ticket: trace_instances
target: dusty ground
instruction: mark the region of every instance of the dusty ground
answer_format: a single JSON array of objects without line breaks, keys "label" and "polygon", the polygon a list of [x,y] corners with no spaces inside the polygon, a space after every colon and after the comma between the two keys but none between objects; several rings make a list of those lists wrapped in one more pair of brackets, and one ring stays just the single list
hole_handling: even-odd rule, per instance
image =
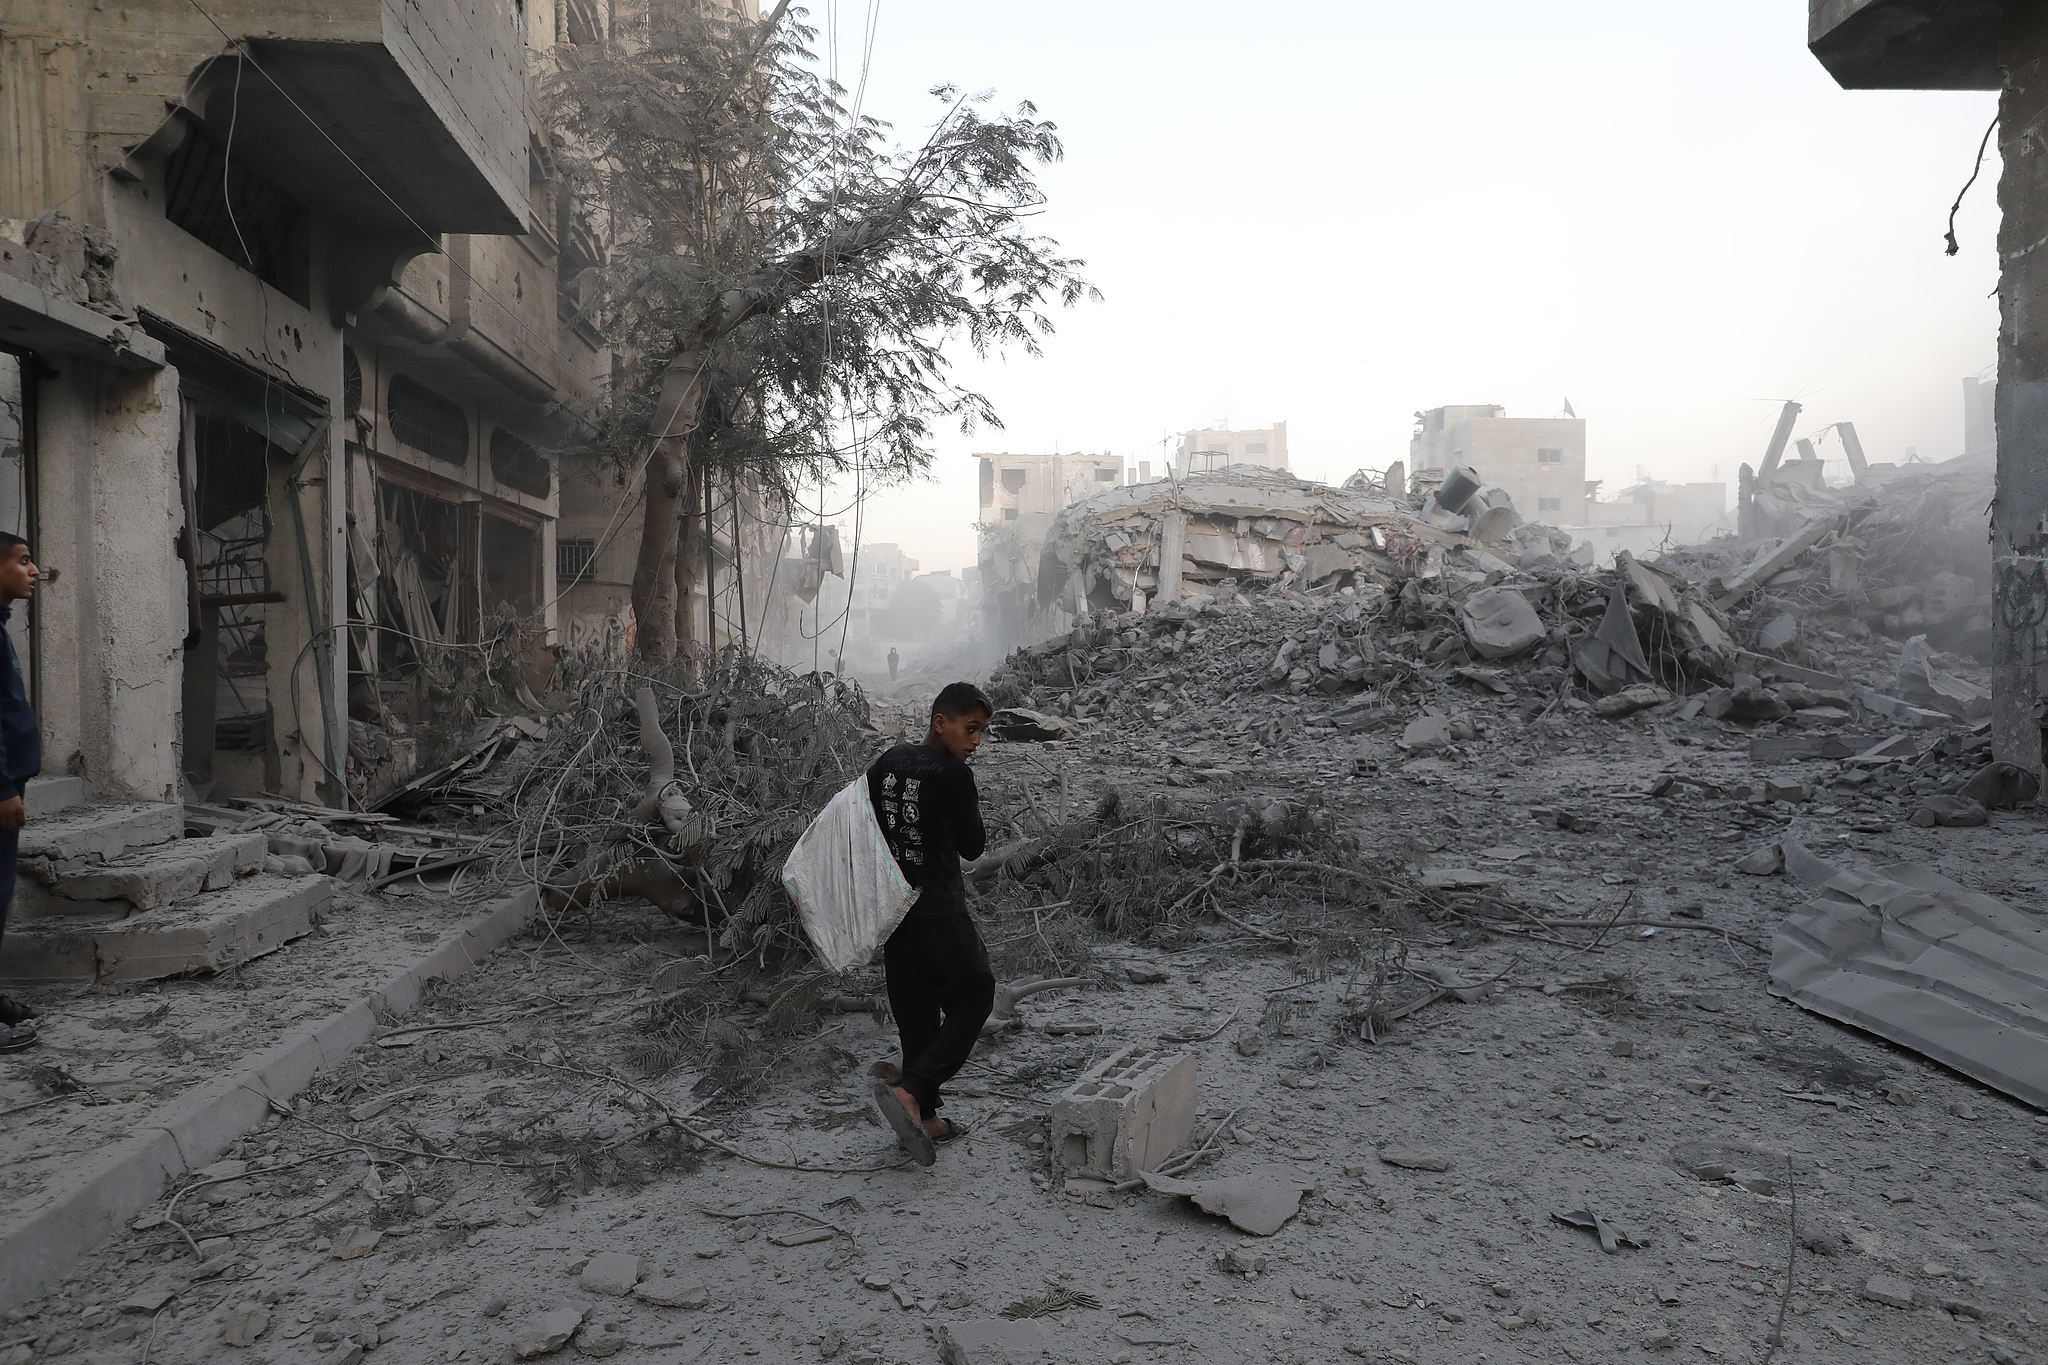
[{"label": "dusty ground", "polygon": [[[1724,786],[1755,780],[1743,737],[1720,727],[1558,718],[1535,727],[1474,702],[1488,735],[1447,756],[1404,765],[1386,734],[1347,738],[1314,726],[1329,702],[1258,701],[1270,746],[1188,727],[1054,746],[994,746],[976,760],[993,816],[1012,816],[1028,783],[1043,805],[1063,769],[1077,808],[1100,786],[1318,792],[1373,845],[1430,867],[1506,867],[1518,899],[1577,915],[1699,916],[1700,930],[1620,931],[1592,950],[1435,924],[1411,943],[1413,959],[1504,984],[1483,1002],[1433,1004],[1369,1046],[1341,1018],[1342,980],[1302,979],[1300,957],[1225,926],[1188,952],[1101,942],[1088,965],[1095,987],[1026,1003],[1027,1027],[992,1040],[957,1084],[951,1111],[973,1126],[929,1171],[899,1166],[887,1135],[862,1115],[863,1068],[893,1051],[891,1031],[864,1013],[781,1038],[758,1006],[741,1011],[734,1048],[773,1063],[744,1103],[697,1098],[695,1069],[640,1080],[635,1019],[703,940],[627,907],[536,933],[444,992],[234,1154],[252,1165],[180,1194],[169,1223],[126,1235],[0,1333],[83,1361],[356,1361],[506,1361],[543,1309],[584,1310],[576,1350],[629,1361],[936,1361],[933,1327],[1066,1287],[1101,1301],[1047,1320],[1060,1360],[1254,1362],[1580,1360],[1664,1349],[1759,1361],[1784,1294],[1796,1194],[1798,1236],[1781,1358],[1837,1361],[2040,1360],[2048,1123],[1981,1087],[1769,996],[1760,944],[1804,891],[1784,878],[1734,875],[1731,861],[1787,828],[1838,861],[1913,859],[2024,906],[2040,904],[2043,815],[1999,815],[1990,829],[1914,829],[1891,797],[1769,805],[1644,789],[1667,769]],[[1316,1183],[1297,1219],[1257,1240],[1156,1194],[1072,1196],[1049,1181],[1041,1121],[1052,1096],[1090,1062],[1124,1043],[1216,1033],[1198,1043],[1206,1127],[1235,1111],[1215,1174],[1293,1162]],[[631,1252],[697,1310],[591,1293],[571,1271],[604,1251]],[[1772,1193],[1700,1182],[1667,1160],[1681,1142],[1753,1145]],[[1650,1243],[1612,1255],[1552,1214],[1591,1208]],[[1906,1280],[1923,1302],[1901,1309],[1863,1297],[1874,1274]],[[1443,1173],[1397,1168],[1378,1159],[1391,1146],[1445,1158]],[[1531,808],[1570,809],[1589,827],[1569,832],[1537,823]],[[1047,1021],[1100,1023],[1095,1036],[1050,1036]],[[1130,966],[1164,968],[1163,984],[1129,985]],[[34,1112],[14,1121],[16,1142],[42,1140]],[[1854,1108],[1788,1099],[1820,1087]],[[1825,779],[1832,763],[1781,772]]]}]

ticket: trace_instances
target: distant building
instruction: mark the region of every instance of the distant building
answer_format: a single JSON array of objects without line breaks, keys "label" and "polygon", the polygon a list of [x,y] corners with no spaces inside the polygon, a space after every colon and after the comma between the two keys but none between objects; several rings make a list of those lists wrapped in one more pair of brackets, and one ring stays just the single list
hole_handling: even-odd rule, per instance
[{"label": "distant building", "polygon": [[1176,476],[1185,477],[1192,472],[1205,472],[1242,464],[1281,470],[1289,469],[1285,421],[1266,429],[1236,430],[1219,427],[1183,432],[1174,455],[1173,468]]},{"label": "distant building", "polygon": [[1589,496],[1586,485],[1586,430],[1583,418],[1510,418],[1500,405],[1448,406],[1417,413],[1408,466],[1419,487],[1432,487],[1455,465],[1471,465],[1485,483],[1506,490],[1522,519],[1566,526],[1582,524]]},{"label": "distant building", "polygon": [[1037,582],[1042,546],[1056,516],[1068,505],[1124,483],[1124,457],[1110,454],[1024,455],[980,454],[979,574],[985,639],[1015,642],[1022,639],[1028,623],[1039,613]]},{"label": "distant building", "polygon": [[1644,554],[1665,543],[1690,544],[1730,529],[1725,522],[1727,487],[1721,483],[1674,484],[1647,478],[1603,502],[1598,496],[1599,480],[1586,480],[1586,425],[1581,418],[1510,418],[1499,405],[1448,406],[1417,413],[1408,466],[1415,490],[1433,489],[1452,466],[1470,465],[1484,483],[1506,490],[1522,520],[1548,523],[1592,543],[1603,562],[1621,548]]}]

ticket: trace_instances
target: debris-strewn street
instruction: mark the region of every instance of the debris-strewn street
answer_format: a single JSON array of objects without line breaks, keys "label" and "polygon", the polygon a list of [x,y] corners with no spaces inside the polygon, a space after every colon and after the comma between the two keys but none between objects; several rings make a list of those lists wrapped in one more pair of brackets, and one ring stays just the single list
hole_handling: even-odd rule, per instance
[{"label": "debris-strewn street", "polygon": [[[1055,907],[1070,889],[1050,862],[1017,908],[983,916],[1006,980],[1056,964],[1089,983],[1026,1000],[952,1089],[971,1131],[928,1172],[906,1167],[862,1099],[865,1068],[894,1054],[870,968],[805,1006],[750,992],[752,962],[706,967],[703,936],[644,907],[556,917],[391,1027],[10,1322],[10,1340],[94,1359],[252,1359],[500,1360],[554,1348],[644,1360],[934,1360],[936,1330],[1023,1306],[1058,1360],[1571,1359],[1661,1347],[1756,1359],[1783,1309],[1788,1357],[2023,1359],[2040,1348],[2043,1124],[2010,1100],[1767,994],[1763,945],[1805,889],[1733,865],[1785,834],[1848,864],[1911,858],[1981,889],[2027,901],[2044,878],[2038,813],[1999,814],[1989,827],[1859,830],[1872,802],[1761,800],[1764,781],[1824,788],[1835,759],[1754,762],[1728,723],[1557,710],[1534,723],[1485,690],[1462,708],[1474,733],[1448,755],[1404,759],[1393,726],[1353,734],[1329,727],[1343,700],[1255,693],[1235,709],[1274,738],[1259,750],[1141,728],[1066,743],[1000,742],[977,761],[995,826],[1086,819],[1114,789],[1123,808],[1310,802],[1378,868],[1446,887],[1436,908],[1408,898],[1387,1002],[1432,1001],[1363,1035],[1361,995],[1376,963],[1332,955],[1330,927],[1373,922],[1355,905],[1331,918],[1279,882],[1225,912],[1120,937],[1081,931]],[[1090,1063],[1125,1043],[1166,1042],[1199,1058],[1203,1176],[1285,1166],[1309,1191],[1274,1237],[1252,1237],[1174,1197],[1058,1182],[1045,1150],[1047,1102]],[[733,1000],[686,1055],[650,1057],[649,1006],[722,992]],[[1614,1250],[1559,1216],[1584,1212],[1633,1242]],[[1465,898],[1484,895],[1534,912],[1517,925]]]}]

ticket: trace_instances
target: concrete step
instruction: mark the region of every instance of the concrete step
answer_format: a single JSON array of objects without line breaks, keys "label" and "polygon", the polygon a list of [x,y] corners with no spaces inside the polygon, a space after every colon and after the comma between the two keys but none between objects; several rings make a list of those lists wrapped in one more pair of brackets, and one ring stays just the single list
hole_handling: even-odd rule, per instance
[{"label": "concrete step", "polygon": [[24,788],[25,805],[29,819],[34,821],[48,818],[61,811],[84,804],[86,797],[84,782],[80,777],[44,775],[29,779]]},{"label": "concrete step", "polygon": [[0,982],[94,981],[115,984],[221,970],[250,961],[310,932],[319,912],[333,899],[333,881],[325,876],[287,877],[258,874],[166,909],[150,910],[113,924],[93,924],[72,920],[46,920],[10,929],[0,941]]},{"label": "concrete step", "polygon": [[124,914],[167,906],[207,891],[226,889],[237,877],[260,871],[269,846],[263,831],[179,840],[149,847],[105,862],[87,859],[49,864],[46,876],[39,869],[30,876],[48,887],[52,902],[111,904]]},{"label": "concrete step", "polygon": [[73,862],[91,858],[114,860],[128,851],[181,839],[185,825],[184,806],[177,804],[155,803],[73,806],[48,819],[32,819],[21,834],[20,854],[23,859],[41,857],[56,862]]}]

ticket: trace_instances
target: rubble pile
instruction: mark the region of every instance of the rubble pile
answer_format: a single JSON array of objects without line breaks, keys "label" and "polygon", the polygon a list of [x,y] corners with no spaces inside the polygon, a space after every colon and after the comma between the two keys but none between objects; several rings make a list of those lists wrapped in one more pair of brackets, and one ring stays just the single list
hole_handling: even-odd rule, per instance
[{"label": "rubble pile", "polygon": [[[1392,518],[1374,531],[1388,546],[1423,546],[1414,555],[1351,547],[1346,569],[1303,591],[1281,573],[1252,593],[1238,577],[1220,575],[1208,589],[1143,611],[1093,610],[1062,637],[1017,651],[993,677],[997,702],[1079,719],[1163,718],[1249,691],[1360,695],[1343,706],[1339,728],[1363,728],[1430,705],[1452,688],[1515,696],[1529,716],[1560,707],[1612,718],[1655,707],[1742,724],[1783,724],[1804,732],[1871,718],[1912,725],[1981,718],[1986,695],[1967,675],[1973,665],[1936,647],[1971,642],[1988,627],[1989,604],[1978,579],[1956,572],[1974,554],[1968,513],[1983,473],[1974,467],[1892,480],[1789,536],[1747,546],[1729,539],[1676,551],[1648,564],[1623,552],[1604,570],[1552,528],[1524,523],[1491,548],[1424,526],[1437,540],[1406,539]],[[1089,521],[1106,552],[1129,555],[1139,542],[1120,548],[1098,515]],[[1309,522],[1278,532],[1279,554],[1306,555],[1286,542]],[[1083,557],[1086,572],[1122,574],[1112,562]],[[1254,551],[1265,542],[1256,520],[1243,534]],[[1319,582],[1306,568],[1296,583]]]}]

